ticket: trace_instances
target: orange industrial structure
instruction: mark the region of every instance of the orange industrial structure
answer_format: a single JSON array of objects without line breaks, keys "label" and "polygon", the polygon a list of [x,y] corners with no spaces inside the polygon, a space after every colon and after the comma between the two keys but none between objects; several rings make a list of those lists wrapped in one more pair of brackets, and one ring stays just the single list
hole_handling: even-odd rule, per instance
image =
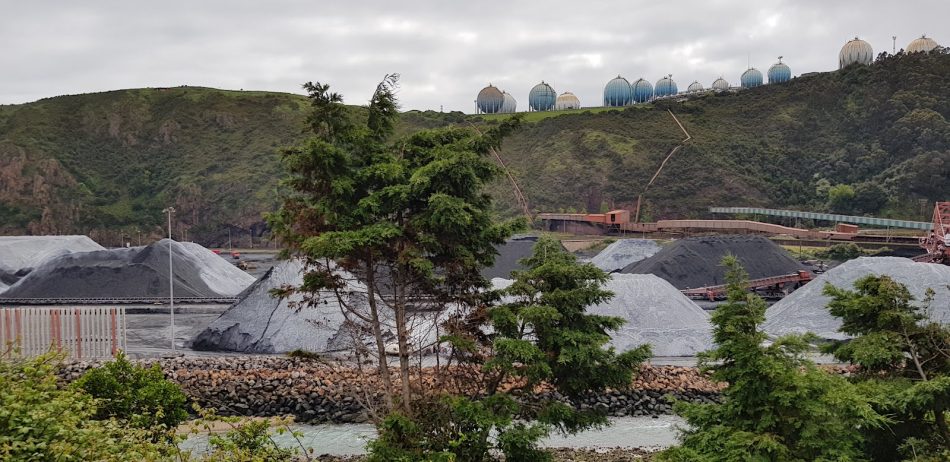
[{"label": "orange industrial structure", "polygon": [[[800,270],[795,273],[751,280],[747,282],[747,288],[754,291],[765,288],[767,296],[784,296],[789,292],[789,288],[794,289],[799,287],[814,279],[809,271]],[[683,294],[693,299],[706,299],[713,301],[724,299],[727,291],[727,285],[711,286],[680,290]]]},{"label": "orange industrial structure", "polygon": [[933,217],[933,229],[927,236],[920,238],[920,246],[928,253],[914,259],[920,261],[937,263],[950,264],[950,202],[938,202],[935,206]]},{"label": "orange industrial structure", "polygon": [[823,231],[811,230],[745,220],[662,220],[652,223],[634,223],[630,221],[630,212],[626,210],[615,210],[606,213],[598,214],[558,213],[542,213],[537,215],[546,230],[557,231],[560,223],[585,223],[596,227],[605,232],[631,232],[646,233],[664,231],[696,231],[703,230],[725,232],[756,232],[770,234],[783,234],[805,239],[853,240],[858,230],[857,226],[839,224],[835,231]]}]

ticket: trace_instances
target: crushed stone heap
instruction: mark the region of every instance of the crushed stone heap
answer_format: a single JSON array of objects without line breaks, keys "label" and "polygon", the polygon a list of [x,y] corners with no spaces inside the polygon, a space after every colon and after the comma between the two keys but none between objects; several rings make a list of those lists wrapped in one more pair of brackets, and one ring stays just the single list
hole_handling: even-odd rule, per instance
[{"label": "crushed stone heap", "polygon": [[902,257],[861,257],[846,262],[830,270],[769,308],[766,313],[766,320],[762,327],[768,334],[775,336],[811,332],[822,338],[840,340],[848,338],[845,334],[838,332],[842,322],[830,314],[827,309],[830,298],[822,294],[825,284],[830,283],[838,288],[854,290],[854,282],[867,275],[886,275],[906,286],[919,305],[923,302],[927,288],[935,290],[934,298],[929,307],[932,319],[950,324],[950,266],[927,263],[918,263]]},{"label": "crushed stone heap", "polygon": [[100,250],[106,249],[85,235],[70,235],[68,236],[0,236],[0,294],[35,268],[51,257],[67,253]]},{"label": "crushed stone heap", "polygon": [[[627,351],[645,343],[650,344],[654,356],[692,356],[713,347],[712,330],[708,314],[668,282],[654,275],[613,273],[604,288],[614,294],[613,298],[604,303],[588,307],[588,313],[623,318],[626,322],[619,330],[611,333],[611,345],[618,351]],[[512,280],[492,279],[493,289],[504,289],[512,284]]]},{"label": "crushed stone heap", "polygon": [[751,279],[794,273],[807,268],[779,246],[765,237],[752,235],[732,235],[730,236],[709,236],[681,239],[664,248],[654,255],[624,268],[621,272],[632,274],[653,274],[669,282],[678,289],[693,288],[724,284],[725,269],[721,264],[722,258],[728,254],[735,255],[748,273]]},{"label": "crushed stone heap", "polygon": [[[335,293],[328,291],[306,297],[298,292],[283,298],[276,298],[271,291],[278,288],[299,287],[303,284],[304,266],[301,260],[292,259],[280,262],[238,296],[239,300],[192,340],[191,347],[196,350],[275,354],[301,349],[309,352],[320,353],[348,350],[358,343],[370,346],[370,354],[376,350],[369,331],[356,316],[346,317]],[[413,349],[430,346],[436,342],[435,313],[411,313],[408,320],[409,342]],[[341,292],[348,308],[368,317],[368,305],[365,286],[351,274],[339,271],[348,284]],[[395,328],[392,311],[380,300],[379,313],[383,326],[383,336],[389,352],[399,351],[395,340]]]},{"label": "crushed stone heap", "polygon": [[167,297],[169,282],[169,241],[172,246],[175,297],[234,297],[254,282],[254,278],[198,244],[163,240],[147,246],[62,254],[48,259],[2,294],[7,298],[117,298],[140,297]]},{"label": "crushed stone heap", "polygon": [[590,262],[602,270],[608,272],[613,272],[621,270],[629,265],[633,264],[652,256],[660,251],[661,247],[653,240],[641,239],[621,239],[612,243],[592,258]]}]

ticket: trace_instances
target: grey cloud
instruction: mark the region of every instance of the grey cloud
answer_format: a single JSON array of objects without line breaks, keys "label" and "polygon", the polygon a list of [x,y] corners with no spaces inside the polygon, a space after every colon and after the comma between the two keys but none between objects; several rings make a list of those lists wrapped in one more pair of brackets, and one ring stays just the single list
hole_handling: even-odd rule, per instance
[{"label": "grey cloud", "polygon": [[930,33],[941,43],[950,43],[950,36],[941,36],[944,18],[950,16],[950,3],[937,0],[916,2],[913,9],[895,2],[849,2],[774,0],[751,2],[720,0],[667,2],[621,1],[473,2],[405,0],[401,2],[211,1],[134,2],[111,0],[94,2],[10,1],[0,19],[0,43],[8,44],[0,58],[0,104],[19,103],[53,95],[149,86],[193,85],[298,92],[303,81],[317,80],[329,83],[352,103],[365,103],[378,80],[389,71],[402,73],[401,103],[405,109],[438,109],[471,111],[475,93],[489,81],[511,92],[525,109],[529,89],[542,79],[552,83],[558,92],[572,90],[586,107],[600,104],[603,85],[619,73],[632,81],[641,76],[653,82],[671,72],[681,89],[696,79],[705,86],[721,75],[734,84],[750,62],[764,72],[781,54],[795,74],[836,69],[839,46],[856,34],[869,41],[877,52],[891,49],[891,35],[898,35],[898,49],[922,33]]}]

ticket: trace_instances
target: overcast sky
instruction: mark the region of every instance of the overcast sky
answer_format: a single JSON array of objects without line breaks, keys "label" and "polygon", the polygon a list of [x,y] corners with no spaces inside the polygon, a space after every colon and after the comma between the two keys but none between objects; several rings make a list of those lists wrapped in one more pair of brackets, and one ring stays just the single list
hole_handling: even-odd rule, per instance
[{"label": "overcast sky", "polygon": [[839,47],[855,35],[870,42],[876,52],[892,50],[892,36],[896,34],[898,50],[925,32],[943,45],[950,43],[950,0],[907,1],[765,0],[743,2],[724,0],[678,1],[454,1],[241,1],[237,0],[87,1],[0,0],[0,104],[23,103],[50,96],[129,88],[188,85],[303,93],[299,85],[310,80],[328,83],[351,104],[365,104],[376,83],[387,73],[401,73],[400,97],[402,108],[473,111],[475,94],[490,81],[516,97],[519,111],[526,108],[528,90],[542,79],[552,84],[557,92],[572,91],[585,106],[601,105],[603,84],[619,74],[632,82],[641,76],[653,82],[670,72],[682,91],[695,79],[707,87],[720,75],[734,85],[750,62],[764,73],[780,54],[795,74],[836,69]]}]

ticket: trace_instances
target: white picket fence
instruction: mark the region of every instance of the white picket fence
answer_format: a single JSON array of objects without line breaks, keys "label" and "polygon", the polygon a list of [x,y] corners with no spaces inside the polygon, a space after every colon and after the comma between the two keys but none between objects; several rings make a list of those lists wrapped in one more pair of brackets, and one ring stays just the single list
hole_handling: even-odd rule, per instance
[{"label": "white picket fence", "polygon": [[71,359],[90,359],[114,357],[119,351],[126,349],[126,314],[124,308],[110,308],[94,307],[60,308],[36,307],[8,308],[0,307],[0,356],[5,353],[28,357],[44,354],[52,350],[64,352]]}]

